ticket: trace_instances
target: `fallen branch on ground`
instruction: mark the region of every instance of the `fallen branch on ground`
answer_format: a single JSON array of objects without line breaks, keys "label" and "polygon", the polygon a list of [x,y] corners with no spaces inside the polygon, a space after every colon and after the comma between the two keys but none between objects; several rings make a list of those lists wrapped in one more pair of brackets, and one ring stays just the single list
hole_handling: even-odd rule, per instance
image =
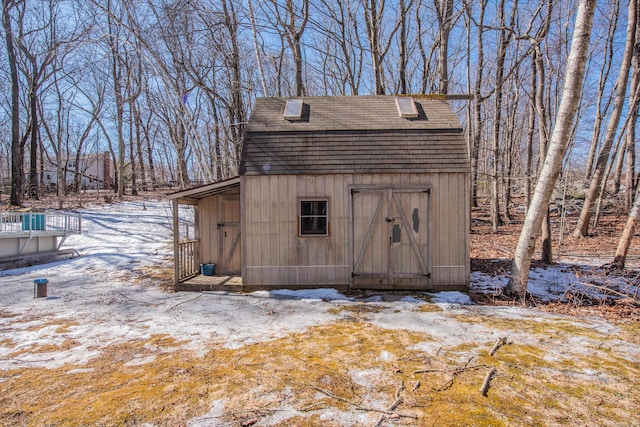
[{"label": "fallen branch on ground", "polygon": [[616,291],[608,287],[586,282],[580,282],[578,283],[582,286],[589,287],[601,290],[607,293],[619,296],[624,298],[628,298],[637,301],[637,296],[636,296],[622,292]]},{"label": "fallen branch on ground", "polygon": [[121,292],[116,291],[114,293],[119,295],[125,298],[126,300],[134,302],[141,305],[150,306],[157,306],[157,304],[155,303],[150,303],[142,301],[137,300]]},{"label": "fallen branch on ground", "polygon": [[181,305],[186,303],[191,302],[201,297],[203,295],[202,293],[197,296],[193,298],[188,299],[184,301],[182,301],[172,306],[165,310],[165,312],[167,312]]},{"label": "fallen branch on ground", "polygon": [[345,398],[338,396],[331,392],[327,390],[321,388],[314,385],[310,385],[315,389],[320,392],[332,398],[349,404],[355,407],[360,410],[370,412],[376,412],[388,415],[401,417],[404,418],[418,419],[418,417],[410,414],[397,413],[392,411],[384,410],[368,407],[363,406],[357,403]]},{"label": "fallen branch on ground", "polygon": [[490,356],[493,356],[501,346],[507,344],[507,337],[500,337],[496,342],[492,348],[489,353]]},{"label": "fallen branch on ground", "polygon": [[414,371],[414,374],[422,373],[441,372],[446,372],[451,373],[451,378],[443,385],[436,390],[438,392],[449,389],[453,384],[457,376],[462,373],[466,371],[478,369],[483,367],[487,367],[487,365],[478,365],[468,366],[470,362],[474,359],[474,355],[461,366],[457,367],[453,369],[428,369],[418,370]]},{"label": "fallen branch on ground", "polygon": [[463,366],[450,369],[422,369],[413,371],[414,374],[425,373],[450,373],[455,376],[461,373],[469,370],[473,370],[488,366],[483,364],[481,365],[477,365],[467,366],[472,361],[474,357],[471,357]]},{"label": "fallen branch on ground", "polygon": [[[401,394],[404,389],[405,391],[405,388],[404,383],[401,383],[400,387],[396,390],[394,403],[390,406],[388,410],[392,412],[393,412],[392,418],[394,416],[398,416],[398,414],[394,412],[400,404],[401,404],[403,400]],[[387,417],[386,413],[379,418],[379,419],[375,426],[377,427],[381,426],[382,423]]]},{"label": "fallen branch on ground", "polygon": [[487,396],[488,389],[490,384],[491,378],[495,373],[496,372],[496,368],[491,368],[491,369],[487,374],[480,389],[480,391],[483,396]]}]

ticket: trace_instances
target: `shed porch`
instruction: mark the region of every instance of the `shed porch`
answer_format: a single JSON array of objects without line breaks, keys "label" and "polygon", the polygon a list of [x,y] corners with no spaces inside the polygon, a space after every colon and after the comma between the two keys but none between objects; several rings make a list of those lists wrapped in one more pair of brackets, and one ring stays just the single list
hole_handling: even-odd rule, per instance
[{"label": "shed porch", "polygon": [[[174,270],[174,290],[221,290],[242,291],[240,248],[240,178],[236,177],[228,180],[176,192],[166,196],[173,204]],[[200,264],[214,263],[216,272],[213,276],[201,275]],[[193,218],[181,218],[181,208],[190,207],[193,213]]]},{"label": "shed porch", "polygon": [[223,275],[205,276],[200,274],[184,280],[174,285],[174,291],[215,291],[238,292],[242,292],[243,290],[242,280],[241,276],[231,275]]}]

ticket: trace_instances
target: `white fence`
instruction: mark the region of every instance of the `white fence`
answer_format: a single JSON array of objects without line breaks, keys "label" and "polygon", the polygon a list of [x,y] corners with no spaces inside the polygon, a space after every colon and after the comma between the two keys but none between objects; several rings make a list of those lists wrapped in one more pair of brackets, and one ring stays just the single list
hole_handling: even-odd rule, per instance
[{"label": "white fence", "polygon": [[52,212],[37,213],[33,212],[14,212],[0,213],[0,238],[5,234],[52,234],[64,236],[72,234],[81,234],[81,215],[78,213],[52,211]]}]

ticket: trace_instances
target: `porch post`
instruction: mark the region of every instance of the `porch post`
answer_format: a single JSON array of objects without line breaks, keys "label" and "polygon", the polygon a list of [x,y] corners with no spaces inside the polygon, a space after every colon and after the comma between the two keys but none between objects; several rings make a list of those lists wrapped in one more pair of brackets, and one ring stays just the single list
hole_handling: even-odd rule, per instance
[{"label": "porch post", "polygon": [[179,282],[179,270],[180,266],[179,255],[179,223],[178,200],[177,198],[172,201],[173,207],[173,229],[174,251],[174,292]]}]

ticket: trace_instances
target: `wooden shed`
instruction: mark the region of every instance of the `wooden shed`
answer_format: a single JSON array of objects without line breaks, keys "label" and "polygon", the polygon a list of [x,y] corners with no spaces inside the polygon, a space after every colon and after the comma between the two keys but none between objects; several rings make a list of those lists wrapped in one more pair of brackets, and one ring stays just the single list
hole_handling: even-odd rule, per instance
[{"label": "wooden shed", "polygon": [[[345,289],[428,290],[467,289],[469,282],[469,156],[460,123],[445,100],[387,96],[349,97],[264,98],[257,100],[246,128],[239,178],[169,195],[177,209],[179,202],[197,205],[195,263],[213,262],[220,266],[220,274],[241,273],[242,290],[278,288],[304,288],[321,286]],[[181,279],[177,273],[175,282],[182,283],[190,278]],[[175,253],[179,256],[179,240],[177,236]]]}]

